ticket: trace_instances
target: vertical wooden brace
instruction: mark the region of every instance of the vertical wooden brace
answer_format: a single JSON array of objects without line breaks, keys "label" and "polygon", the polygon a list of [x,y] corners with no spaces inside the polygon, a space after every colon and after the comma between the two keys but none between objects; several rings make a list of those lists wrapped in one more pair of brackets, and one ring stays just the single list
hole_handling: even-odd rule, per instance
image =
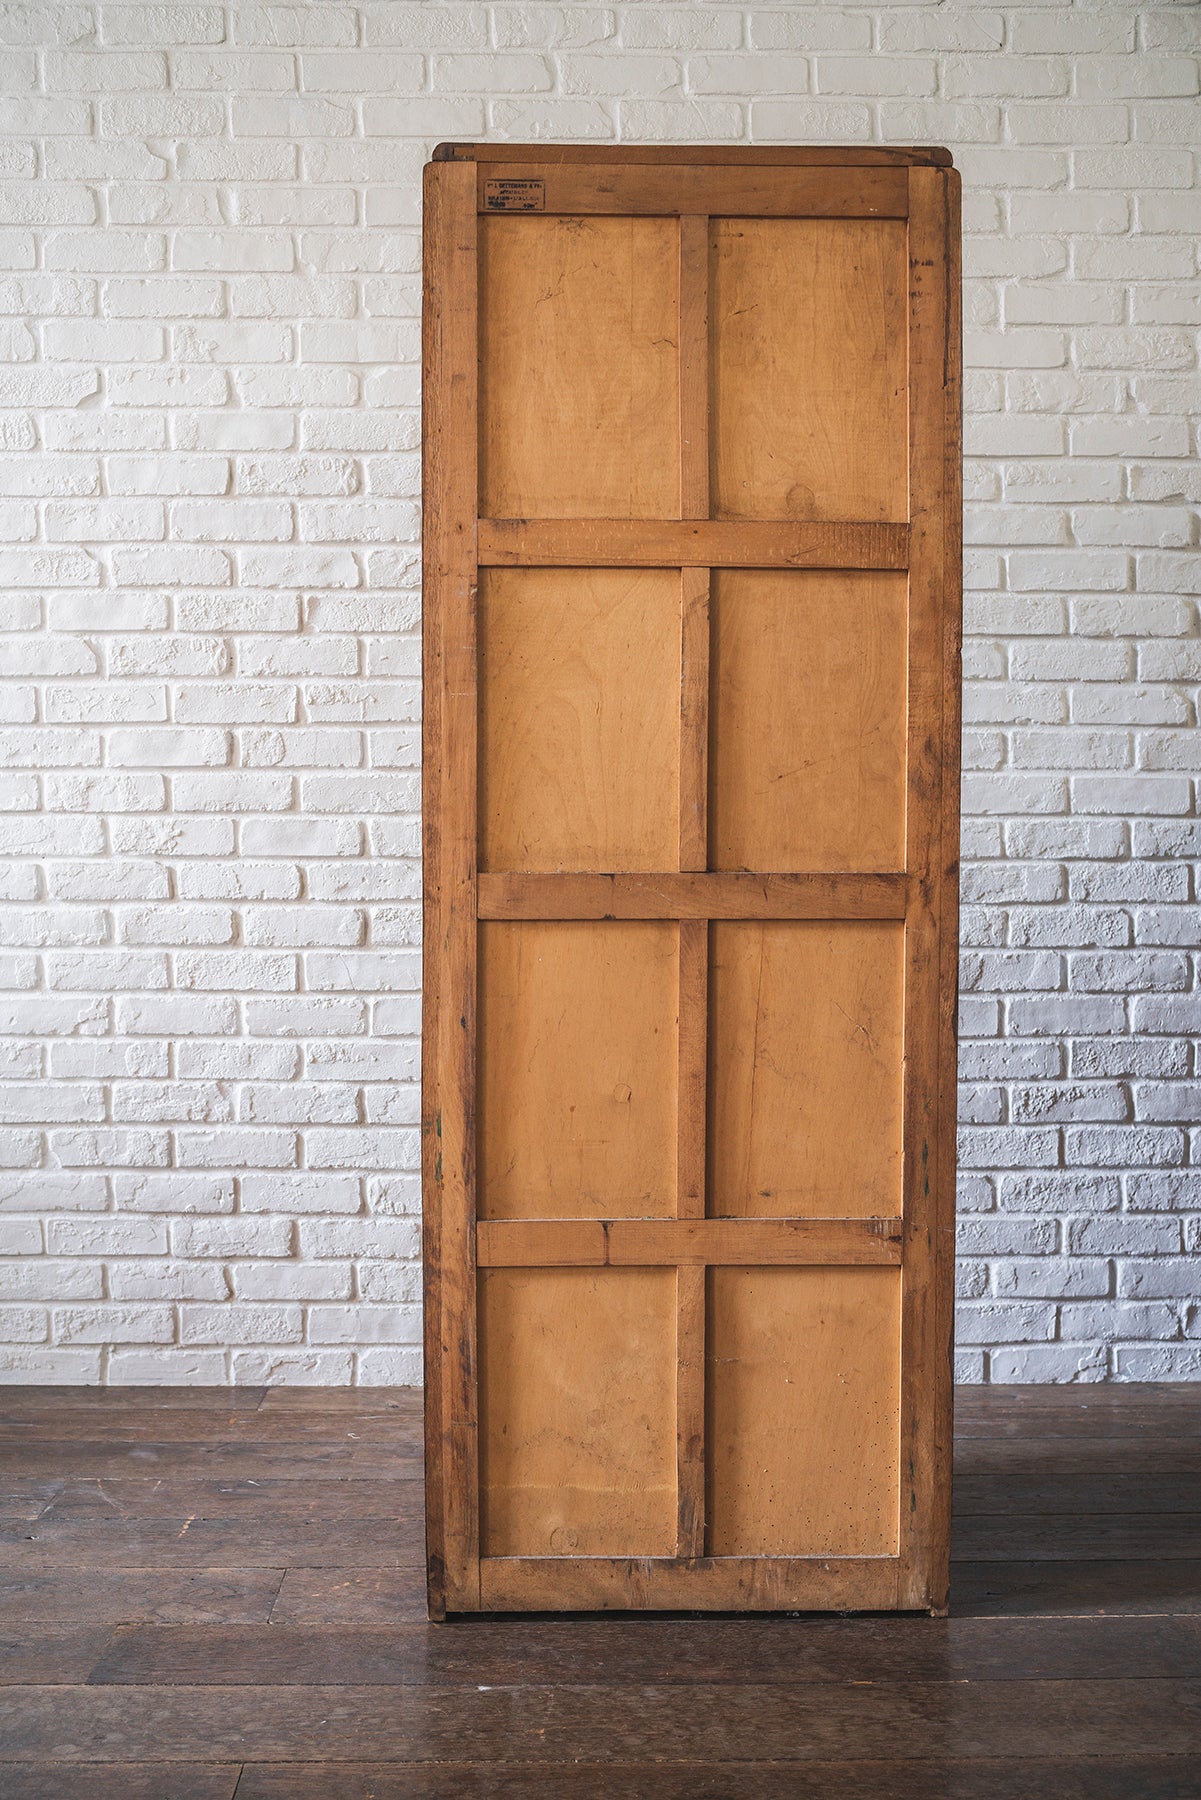
[{"label": "vertical wooden brace", "polygon": [[471,164],[438,163],[425,170],[426,245],[423,359],[425,386],[424,490],[426,501],[424,552],[424,639],[427,699],[432,700],[425,724],[425,1025],[423,1072],[423,1126],[427,1175],[427,1365],[433,1377],[427,1390],[426,1421],[431,1616],[479,1605],[478,1449],[477,1436],[474,1077],[476,918],[476,535],[477,233],[475,171]]}]

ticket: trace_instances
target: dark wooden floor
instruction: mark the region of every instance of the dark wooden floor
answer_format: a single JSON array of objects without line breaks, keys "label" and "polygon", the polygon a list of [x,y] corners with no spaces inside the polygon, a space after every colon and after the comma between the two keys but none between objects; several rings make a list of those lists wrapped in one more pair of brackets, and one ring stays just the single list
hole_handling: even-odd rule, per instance
[{"label": "dark wooden floor", "polygon": [[820,1800],[1171,1800],[1201,1797],[1201,1387],[964,1390],[959,1396],[953,1617],[493,1620],[430,1627],[423,1621],[419,1407],[411,1393],[272,1390],[0,1390],[0,1796],[13,1800],[424,1800],[478,1795],[652,1800],[781,1796]]}]

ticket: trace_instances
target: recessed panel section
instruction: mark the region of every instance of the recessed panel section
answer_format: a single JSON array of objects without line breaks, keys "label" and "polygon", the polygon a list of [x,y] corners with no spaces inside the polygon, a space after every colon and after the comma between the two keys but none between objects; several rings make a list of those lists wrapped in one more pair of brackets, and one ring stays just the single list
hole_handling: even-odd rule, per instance
[{"label": "recessed panel section", "polygon": [[510,1269],[486,1271],[480,1276],[480,1460],[484,1556],[653,1556],[674,1554],[676,1521],[675,1362],[675,1275],[670,1269]]},{"label": "recessed panel section", "polygon": [[595,1218],[671,1215],[674,1210],[678,991],[677,926],[671,922],[524,922],[486,923],[479,927],[478,1205],[481,1218]]},{"label": "recessed panel section", "polygon": [[668,218],[486,217],[480,219],[480,514],[491,517],[670,518],[679,513],[678,342],[678,223]]},{"label": "recessed panel section", "polygon": [[709,1092],[709,1212],[712,1216],[895,1217],[901,1213],[901,1125],[903,1006],[903,926],[899,921],[717,922],[711,929],[711,1021]]},{"label": "recessed panel section", "polygon": [[713,220],[711,239],[712,456],[715,516],[733,518],[900,521],[907,517],[907,253],[904,221],[860,219],[726,219]]},{"label": "recessed panel section", "polygon": [[730,570],[714,572],[711,598],[710,867],[721,870],[877,872],[905,867],[907,576],[878,572]]},{"label": "recessed panel section", "polygon": [[677,867],[681,581],[675,570],[516,568],[482,571],[479,607],[479,820],[481,868],[514,871],[647,871]]},{"label": "recessed panel section", "polygon": [[709,1278],[708,1375],[709,1547],[711,1555],[892,1556],[898,1549],[899,1473],[900,1273],[894,1269],[825,1267],[715,1268]]}]

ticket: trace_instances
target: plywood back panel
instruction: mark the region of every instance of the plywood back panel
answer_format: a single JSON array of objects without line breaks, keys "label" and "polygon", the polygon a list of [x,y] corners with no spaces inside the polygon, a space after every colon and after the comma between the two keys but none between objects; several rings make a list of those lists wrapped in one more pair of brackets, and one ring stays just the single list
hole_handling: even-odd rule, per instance
[{"label": "plywood back panel", "polygon": [[890,1217],[901,1212],[901,1144],[904,927],[891,921],[816,922],[719,922],[711,926],[709,1209],[711,1216]]},{"label": "plywood back panel", "polygon": [[480,448],[481,512],[487,517],[671,517],[678,500],[679,454],[674,425],[678,400],[678,286],[674,223],[661,219],[533,216],[480,221]]},{"label": "plywood back panel", "polygon": [[678,967],[676,926],[667,923],[627,922],[615,927],[585,922],[515,922],[481,924],[478,1083],[479,1133],[478,1211],[481,1218],[671,1216],[675,1192]]},{"label": "plywood back panel", "polygon": [[887,1556],[897,1553],[899,1532],[900,1277],[893,1269],[799,1268],[714,1268],[711,1281],[709,1338],[710,1550],[713,1555]]},{"label": "plywood back panel", "polygon": [[485,1556],[670,1555],[675,1545],[675,1276],[662,1269],[587,1270],[503,1269],[481,1274],[481,1421],[482,1543]]},{"label": "plywood back panel", "polygon": [[943,152],[447,146],[427,171],[425,677],[425,1028],[423,1083],[430,1610],[944,1608],[948,1580],[959,609],[957,181]]},{"label": "plywood back panel", "polygon": [[678,835],[678,740],[680,633],[679,575],[671,571],[644,569],[521,569],[485,570],[479,596],[480,715],[480,862],[482,868],[508,870],[657,870],[671,864]]},{"label": "plywood back panel", "polygon": [[906,579],[901,573],[753,570],[716,570],[712,583],[711,710],[709,769],[710,865],[716,869],[887,871],[904,862],[906,742]]},{"label": "plywood back panel", "polygon": [[898,520],[907,517],[906,238],[904,223],[894,220],[744,219],[714,219],[711,229],[711,278],[714,513],[727,518]]}]

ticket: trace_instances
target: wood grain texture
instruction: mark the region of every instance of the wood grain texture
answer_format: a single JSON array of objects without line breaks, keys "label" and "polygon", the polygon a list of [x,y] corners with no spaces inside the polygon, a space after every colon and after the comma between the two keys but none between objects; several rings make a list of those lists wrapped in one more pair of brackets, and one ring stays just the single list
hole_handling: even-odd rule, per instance
[{"label": "wood grain texture", "polygon": [[696,1693],[587,1686],[549,1690],[425,1689],[418,1706],[380,1707],[378,1693],[341,1687],[163,1689],[61,1688],[15,1690],[10,1703],[5,1761],[24,1761],[29,1744],[56,1735],[68,1762],[85,1766],[121,1743],[125,1760],[194,1761],[196,1745],[207,1745],[210,1760],[311,1762],[329,1753],[332,1719],[358,1758],[424,1764],[448,1761],[558,1765],[656,1760],[666,1764],[802,1761],[838,1762],[852,1745],[857,1757],[902,1761],[929,1756],[930,1744],[953,1736],[959,1758],[1144,1755],[1192,1755],[1201,1711],[1201,1681],[1182,1679],[1138,1682],[1132,1694],[1120,1684],[994,1682],[982,1685],[967,1720],[960,1695],[949,1683],[932,1694],[920,1683],[901,1682],[872,1691],[870,1708],[854,1688],[755,1684]]},{"label": "wood grain texture", "polygon": [[480,354],[480,513],[493,516],[671,518],[678,498],[678,274],[675,224],[662,218],[561,219],[537,215],[481,219]]},{"label": "wood grain texture", "polygon": [[479,169],[477,202],[481,212],[495,216],[488,183],[540,181],[539,214],[593,218],[601,214],[629,217],[694,215],[707,212],[741,216],[852,220],[904,219],[908,203],[904,169],[895,167],[829,167],[818,169],[800,165],[763,168],[754,164],[706,165],[669,164],[550,164],[540,154],[536,161],[513,160]]},{"label": "wood grain texture", "polygon": [[676,1154],[675,1212],[680,1219],[703,1218],[705,1212],[708,1010],[708,929],[704,921],[681,921],[678,930],[678,960]]},{"label": "wood grain texture", "polygon": [[707,520],[710,513],[709,432],[709,219],[704,213],[681,216],[679,223],[680,382],[680,519]]},{"label": "wood grain texture", "polygon": [[681,871],[705,871],[708,865],[708,767],[710,724],[709,692],[710,670],[710,572],[685,567],[680,573],[681,637],[680,690],[678,730],[678,863]]},{"label": "wood grain texture", "polygon": [[660,869],[674,865],[680,824],[678,796],[681,632],[679,578],[664,571],[642,569],[581,571],[490,569],[482,575],[480,587],[480,863],[488,870]]},{"label": "wood grain texture", "polygon": [[[478,163],[538,162],[551,166],[576,163],[693,165],[699,159],[696,146],[645,144],[606,145],[602,148],[582,144],[448,143],[436,145],[431,157],[433,161],[456,160]],[[906,167],[918,165],[950,167],[952,154],[944,147],[822,146],[726,146],[705,146],[699,157],[705,164],[720,167],[741,165],[773,168],[799,166],[836,167]]]},{"label": "wood grain texture", "polygon": [[[911,544],[909,587],[908,791],[906,813],[906,866],[915,880],[905,926],[905,1245],[903,1285],[901,1434],[907,1493],[902,1509],[903,1599],[907,1604],[946,1607],[949,1559],[954,1207],[954,1046],[950,1026],[954,1000],[943,988],[953,966],[947,936],[956,919],[941,917],[950,882],[946,863],[957,865],[958,735],[949,743],[946,695],[949,648],[958,641],[958,585],[948,565],[948,543],[957,541],[961,525],[948,512],[947,465],[958,464],[957,388],[947,386],[959,344],[952,321],[946,174],[927,169],[910,171],[909,280],[909,441]],[[949,720],[957,727],[958,707],[953,703]]]},{"label": "wood grain texture", "polygon": [[632,1689],[645,1684],[686,1687],[771,1682],[834,1684],[912,1681],[966,1685],[995,1680],[1171,1679],[1201,1658],[1201,1619],[1116,1617],[994,1620],[990,1618],[707,1619],[701,1628],[688,1619],[593,1619],[479,1620],[473,1630],[431,1631],[424,1624],[297,1626],[132,1626],[116,1629],[91,1669],[91,1683],[111,1685],[317,1685],[342,1683],[386,1688],[488,1683],[507,1686],[599,1682]]},{"label": "wood grain texture", "polygon": [[834,923],[716,923],[712,928],[709,1213],[716,1216],[878,1217],[899,1214],[901,1171],[902,928],[895,923],[841,921]]},{"label": "wood grain texture", "polygon": [[722,518],[893,521],[906,519],[906,232],[902,223],[739,218],[715,221],[711,277],[714,512]]},{"label": "wood grain texture", "polygon": [[481,919],[686,919],[773,920],[796,919],[904,919],[908,879],[902,874],[761,874],[738,872],[632,875],[599,873],[559,875],[491,872],[479,876],[479,912]]},{"label": "wood grain texture", "polygon": [[722,570],[714,576],[712,604],[712,745],[710,759],[710,862],[715,869],[885,871],[904,867],[906,799],[906,581],[901,574],[845,574]]},{"label": "wood grain texture", "polygon": [[[891,1557],[800,1558],[756,1555],[689,1558],[485,1558],[480,1568],[483,1609],[496,1612],[584,1610],[594,1612],[635,1609],[659,1611],[744,1612],[888,1610],[896,1606],[897,1562]],[[574,1608],[567,1596],[577,1596]]]},{"label": "wood grain texture", "polygon": [[676,1336],[675,1347],[676,1387],[676,1486],[677,1520],[675,1551],[677,1557],[689,1559],[704,1555],[706,1526],[705,1500],[706,1472],[705,1398],[706,1278],[704,1267],[677,1264],[675,1271],[676,1295]]},{"label": "wood grain texture", "polygon": [[673,1215],[675,1194],[678,970],[676,931],[666,923],[527,923],[480,925],[479,1216],[483,1219]]},{"label": "wood grain texture", "polygon": [[431,1495],[429,1554],[431,1611],[470,1603],[477,1590],[478,1541],[472,1240],[475,1158],[474,1085],[474,963],[476,844],[475,602],[477,255],[473,173],[460,165],[432,165],[426,170],[423,359],[425,396],[423,569],[425,682],[433,700],[424,728],[425,848],[425,969],[433,978],[426,990],[422,1112],[426,1290],[427,1478]]},{"label": "wood grain texture", "polygon": [[674,1551],[676,1542],[675,1345],[675,1280],[667,1270],[565,1270],[487,1270],[481,1277],[481,1333],[484,1349],[481,1401],[481,1461],[484,1557],[651,1555]]},{"label": "wood grain texture", "polygon": [[900,1291],[898,1274],[883,1268],[718,1268],[709,1272],[709,1551],[714,1555],[894,1557],[898,1548],[899,1470]]},{"label": "wood grain texture", "polygon": [[[1000,1756],[990,1760],[940,1755],[931,1758],[755,1763],[724,1759],[717,1779],[727,1800],[778,1800],[782,1783],[791,1800],[826,1800],[835,1791],[842,1800],[928,1800],[936,1792],[942,1800],[1028,1800],[1042,1785],[1059,1800],[1196,1800],[1188,1758],[1152,1755],[1113,1758],[1101,1765],[1092,1757],[1037,1759]],[[693,1800],[712,1765],[608,1760],[549,1769],[529,1762],[482,1768],[458,1762],[414,1769],[407,1765],[354,1765],[343,1772],[337,1800],[460,1800],[484,1795],[489,1800],[527,1800],[536,1795],[552,1800],[643,1800],[652,1791],[658,1800]],[[322,1778],[295,1766],[247,1765],[238,1800],[330,1800],[329,1791],[313,1784]],[[41,1792],[31,1800],[48,1800]]]},{"label": "wood grain texture", "polygon": [[676,1220],[622,1219],[600,1220],[481,1220],[478,1229],[478,1260],[480,1267],[637,1266],[662,1263],[685,1267],[709,1264],[900,1264],[901,1218],[680,1218]]},{"label": "wood grain texture", "polygon": [[493,516],[479,521],[479,561],[486,566],[621,566],[904,570],[909,558],[909,529],[906,523],[875,524],[844,520],[815,523],[798,521],[713,519],[704,521],[583,519],[516,519]]}]

